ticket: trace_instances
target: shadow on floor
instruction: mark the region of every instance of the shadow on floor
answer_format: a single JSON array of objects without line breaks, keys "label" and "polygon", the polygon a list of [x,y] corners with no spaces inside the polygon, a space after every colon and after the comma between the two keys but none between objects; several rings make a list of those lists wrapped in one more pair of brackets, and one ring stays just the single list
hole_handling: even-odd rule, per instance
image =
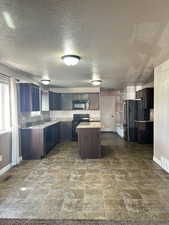
[{"label": "shadow on floor", "polygon": [[110,146],[106,145],[102,145],[101,147],[102,153],[102,157],[107,157],[111,155],[112,155],[113,150],[112,149]]}]

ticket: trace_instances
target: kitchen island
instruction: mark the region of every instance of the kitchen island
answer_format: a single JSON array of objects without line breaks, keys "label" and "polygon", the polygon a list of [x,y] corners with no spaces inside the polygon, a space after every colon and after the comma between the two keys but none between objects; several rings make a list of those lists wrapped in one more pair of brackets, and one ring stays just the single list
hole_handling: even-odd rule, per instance
[{"label": "kitchen island", "polygon": [[80,156],[85,159],[86,158],[90,159],[99,158],[101,157],[101,152],[100,135],[101,123],[99,122],[81,122],[77,127],[78,138],[79,150]]}]

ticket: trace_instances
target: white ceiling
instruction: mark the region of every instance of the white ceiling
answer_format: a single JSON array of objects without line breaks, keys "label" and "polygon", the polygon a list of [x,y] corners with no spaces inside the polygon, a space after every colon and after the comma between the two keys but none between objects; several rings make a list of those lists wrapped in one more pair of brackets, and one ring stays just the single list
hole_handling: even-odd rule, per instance
[{"label": "white ceiling", "polygon": [[[59,86],[77,87],[90,85],[89,82],[92,78],[99,78],[103,80],[103,87],[119,89],[128,82],[145,81],[152,75],[153,67],[165,60],[169,58],[169,0],[0,0],[0,62],[7,65],[33,74],[37,80],[49,76],[52,80],[52,84]],[[68,67],[63,64],[60,59],[63,54],[75,54],[79,55],[83,58],[78,65],[74,67]],[[8,27],[3,16],[3,12],[8,12],[16,29],[13,29]]]}]

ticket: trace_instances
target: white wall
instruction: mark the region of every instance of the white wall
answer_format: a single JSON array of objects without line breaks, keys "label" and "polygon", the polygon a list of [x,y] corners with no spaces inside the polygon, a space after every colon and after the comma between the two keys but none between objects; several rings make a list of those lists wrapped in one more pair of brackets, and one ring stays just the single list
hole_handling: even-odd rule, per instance
[{"label": "white wall", "polygon": [[100,87],[80,87],[78,88],[51,88],[50,90],[55,92],[58,93],[100,93]]},{"label": "white wall", "polygon": [[[11,129],[12,127],[12,133],[7,132],[2,134],[0,134],[0,156],[2,157],[2,161],[0,163],[0,174],[1,174],[7,171],[12,165],[12,160],[14,163],[12,155],[12,153],[17,153],[19,152],[18,145],[19,147],[18,132],[18,123],[17,118],[16,116],[16,121],[12,120]],[[0,64],[0,73],[9,77],[10,78],[14,78],[14,82],[10,82],[10,84],[15,84],[15,78],[17,79],[21,79],[25,81],[31,82],[32,81],[32,76],[20,71],[18,71],[11,69],[8,67],[4,65]],[[18,107],[16,106],[17,102],[16,96],[12,95],[11,99],[13,103],[13,106],[14,106]],[[14,87],[10,90],[13,90],[12,94],[13,93],[14,95]],[[13,110],[15,108],[14,107],[11,109]],[[18,155],[15,157],[19,157]]]},{"label": "white wall", "polygon": [[73,119],[73,114],[90,114],[90,118],[92,118],[100,120],[100,110],[71,110],[69,111],[50,111],[50,118],[53,120],[61,118],[62,119],[66,121],[67,119],[68,121]]},{"label": "white wall", "polygon": [[124,96],[125,100],[132,100],[136,99],[136,86],[127,86],[124,91],[125,95]]},{"label": "white wall", "polygon": [[167,171],[169,172],[169,60],[159,66],[155,68],[155,72],[154,91],[154,161],[155,161],[163,168]]},{"label": "white wall", "polygon": [[146,88],[150,88],[154,87],[154,81],[152,81],[152,82],[144,84],[142,89]]}]

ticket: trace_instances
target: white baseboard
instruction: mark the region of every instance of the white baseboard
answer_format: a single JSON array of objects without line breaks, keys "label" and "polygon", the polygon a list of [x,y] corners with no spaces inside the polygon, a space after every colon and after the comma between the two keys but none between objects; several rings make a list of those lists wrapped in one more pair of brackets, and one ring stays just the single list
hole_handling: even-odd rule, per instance
[{"label": "white baseboard", "polygon": [[157,164],[161,166],[161,161],[154,156],[153,157],[153,161],[157,163]]},{"label": "white baseboard", "polygon": [[117,134],[122,138],[124,138],[124,132],[123,128],[117,127],[116,130]]},{"label": "white baseboard", "polygon": [[167,172],[169,173],[169,160],[166,159],[162,157],[161,160],[160,160],[154,156],[153,157],[153,161],[155,162],[163,169]]},{"label": "white baseboard", "polygon": [[0,170],[0,175],[4,174],[6,172],[11,168],[12,168],[12,164],[8,164],[8,165],[1,169]]},{"label": "white baseboard", "polygon": [[[0,170],[0,175],[4,174],[6,172],[14,166],[16,166],[12,164],[14,163],[11,163],[1,169]],[[20,156],[19,158],[19,162],[18,165],[22,160],[22,156]]]},{"label": "white baseboard", "polygon": [[22,160],[22,156],[20,156],[19,159],[19,164]]}]

